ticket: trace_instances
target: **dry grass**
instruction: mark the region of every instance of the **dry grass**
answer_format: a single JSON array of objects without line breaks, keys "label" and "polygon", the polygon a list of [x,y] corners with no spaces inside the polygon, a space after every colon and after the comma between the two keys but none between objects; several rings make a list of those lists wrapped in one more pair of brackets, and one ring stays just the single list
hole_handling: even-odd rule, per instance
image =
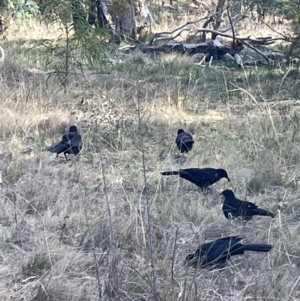
[{"label": "dry grass", "polygon": [[[70,80],[69,94],[64,95],[55,79],[46,83],[46,77],[27,68],[40,68],[38,51],[25,52],[23,46],[19,44],[16,30],[4,45],[7,60],[0,66],[0,89],[1,93],[0,132],[1,209],[0,214],[1,251],[0,256],[0,300],[96,300],[99,295],[105,300],[151,300],[151,271],[149,266],[145,199],[142,195],[144,184],[143,176],[141,136],[143,140],[148,188],[145,195],[150,202],[154,223],[154,244],[157,273],[157,300],[281,300],[291,301],[300,299],[299,271],[300,267],[299,247],[300,243],[298,185],[300,174],[300,114],[297,101],[299,96],[299,70],[295,68],[238,70],[233,66],[210,70],[194,66],[191,59],[174,55],[163,55],[155,58],[137,53],[120,56],[109,77],[95,74]],[[201,271],[196,273],[183,267],[183,260],[188,253],[195,250],[200,243],[231,234],[245,235],[244,241],[271,243],[275,248],[268,254],[247,253],[242,257],[232,258],[224,271]],[[275,212],[280,200],[288,205],[275,219],[257,217],[244,226],[238,221],[231,223],[222,215],[220,193],[225,188],[232,188],[238,197],[252,201]],[[174,177],[161,178],[159,172],[165,169],[206,166],[224,167],[232,180],[229,186],[224,180],[214,185],[212,194],[204,197],[195,186]],[[43,152],[44,147],[58,139],[71,123],[79,126],[85,145],[81,155],[70,162],[55,160],[52,154]],[[174,144],[176,131],[180,126],[192,132],[196,141],[193,151],[187,156],[179,156]],[[116,261],[109,255],[112,247],[110,221],[114,228]],[[141,106],[141,125],[138,119],[138,100]],[[44,31],[38,30],[33,38],[40,38]],[[109,220],[107,202],[113,219]],[[114,290],[117,286],[119,295]]]}]

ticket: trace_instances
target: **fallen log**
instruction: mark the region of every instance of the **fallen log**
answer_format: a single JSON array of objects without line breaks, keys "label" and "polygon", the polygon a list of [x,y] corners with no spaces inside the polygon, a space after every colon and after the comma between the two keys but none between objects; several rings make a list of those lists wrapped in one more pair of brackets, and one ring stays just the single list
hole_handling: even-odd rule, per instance
[{"label": "fallen log", "polygon": [[228,53],[234,57],[235,54],[240,52],[244,48],[242,44],[237,41],[236,45],[232,45],[232,43],[228,43],[228,45],[222,45],[218,39],[204,43],[195,44],[170,42],[166,44],[158,46],[143,46],[138,48],[145,53],[151,53],[158,52],[165,53],[176,52],[176,53],[192,55],[199,53],[204,53],[207,57],[207,62],[212,56],[214,60],[221,60],[224,55]]}]

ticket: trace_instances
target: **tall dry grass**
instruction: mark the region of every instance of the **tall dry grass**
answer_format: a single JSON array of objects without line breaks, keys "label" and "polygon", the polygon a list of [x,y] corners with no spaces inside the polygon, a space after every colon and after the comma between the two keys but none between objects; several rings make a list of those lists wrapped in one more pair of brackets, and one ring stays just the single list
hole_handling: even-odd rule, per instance
[{"label": "tall dry grass", "polygon": [[[25,52],[16,30],[4,45],[6,59],[0,66],[1,81],[0,142],[1,197],[0,228],[1,233],[0,294],[2,300],[153,300],[153,264],[155,269],[156,300],[300,300],[299,270],[300,266],[299,203],[298,199],[300,123],[298,106],[299,84],[297,68],[236,70],[234,66],[215,69],[201,69],[188,58],[175,55],[162,55],[156,58],[138,53],[121,55],[109,75],[87,73],[86,77],[71,77],[68,91],[65,95],[55,79],[46,82],[46,76],[32,68],[32,62],[39,59],[38,52]],[[231,259],[226,269],[213,271],[187,269],[182,265],[186,255],[196,250],[199,244],[227,235],[244,235],[244,241],[269,243],[274,246],[269,254],[248,253]],[[220,192],[225,188],[232,188],[238,197],[254,201],[262,207],[276,212],[279,203],[283,201],[286,207],[274,218],[256,217],[244,226],[238,220],[231,223],[222,215]],[[193,185],[176,177],[160,178],[160,170],[204,166],[221,167],[227,170],[231,179],[230,185],[223,180],[214,185],[212,195],[205,196]],[[42,151],[45,147],[58,139],[71,124],[77,125],[84,140],[84,148],[80,156],[66,163],[64,158],[54,159],[53,154]],[[179,156],[173,141],[180,126],[190,131],[196,140],[193,151],[186,156]],[[151,214],[154,237],[152,239],[155,262],[150,266],[147,206],[147,199]],[[144,170],[146,176],[147,192],[145,188]]]}]

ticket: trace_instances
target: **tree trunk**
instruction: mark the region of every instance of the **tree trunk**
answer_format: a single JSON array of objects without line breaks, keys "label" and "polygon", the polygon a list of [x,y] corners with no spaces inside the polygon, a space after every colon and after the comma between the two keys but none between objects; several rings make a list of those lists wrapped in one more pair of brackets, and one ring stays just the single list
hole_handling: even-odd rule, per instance
[{"label": "tree trunk", "polygon": [[111,24],[111,17],[108,12],[107,9],[106,3],[105,1],[101,2],[101,0],[91,0],[89,12],[88,19],[90,25],[96,25],[94,26],[105,28],[110,22]]},{"label": "tree trunk", "polygon": [[92,0],[90,7],[89,18],[89,23],[94,24],[100,27],[104,27],[108,25],[112,31],[112,36],[111,40],[117,43],[126,38],[137,39],[137,27],[147,28],[151,30],[151,26],[154,24],[154,20],[144,0],[110,0],[109,4],[108,1],[104,0]]}]

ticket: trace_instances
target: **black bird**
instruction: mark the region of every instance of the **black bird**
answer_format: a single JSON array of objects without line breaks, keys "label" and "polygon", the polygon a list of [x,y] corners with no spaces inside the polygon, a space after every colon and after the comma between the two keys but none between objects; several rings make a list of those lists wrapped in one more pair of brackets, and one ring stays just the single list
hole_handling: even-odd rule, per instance
[{"label": "black bird", "polygon": [[200,169],[201,168],[189,168],[187,169],[181,169],[178,171],[169,171],[161,172],[162,175],[178,175],[182,178],[191,182],[201,188],[202,191],[218,181],[222,178],[227,178],[228,182],[230,180],[227,173],[224,169],[204,168]]},{"label": "black bird", "polygon": [[241,216],[243,220],[248,220],[252,219],[252,217],[256,215],[267,216],[274,218],[276,216],[271,212],[267,211],[263,209],[258,208],[258,206],[253,203],[247,201],[243,201],[236,198],[232,190],[227,189],[223,191],[220,195],[224,195],[224,201],[222,209],[224,214],[227,219],[230,219],[230,215],[233,217],[237,217]]},{"label": "black bird", "polygon": [[179,129],[177,133],[177,136],[175,142],[177,145],[178,150],[182,153],[186,152],[187,153],[192,150],[192,149],[194,142],[192,135],[184,131],[183,129]]},{"label": "black bird", "polygon": [[240,255],[244,254],[245,251],[268,252],[271,250],[272,246],[268,244],[246,244],[244,245],[240,243],[242,236],[230,236],[228,237],[220,238],[216,240],[202,245],[198,248],[194,254],[188,254],[185,260],[185,263],[188,267],[201,268],[212,266],[220,268],[225,266],[226,262],[231,256]]},{"label": "black bird", "polygon": [[76,155],[81,151],[82,147],[82,139],[80,134],[78,134],[77,127],[75,126],[71,126],[68,133],[64,134],[62,137],[62,141],[55,144],[47,148],[46,150],[53,153],[57,153],[57,158],[59,154],[63,152],[66,159],[67,160],[68,160],[66,154],[72,154]]}]

